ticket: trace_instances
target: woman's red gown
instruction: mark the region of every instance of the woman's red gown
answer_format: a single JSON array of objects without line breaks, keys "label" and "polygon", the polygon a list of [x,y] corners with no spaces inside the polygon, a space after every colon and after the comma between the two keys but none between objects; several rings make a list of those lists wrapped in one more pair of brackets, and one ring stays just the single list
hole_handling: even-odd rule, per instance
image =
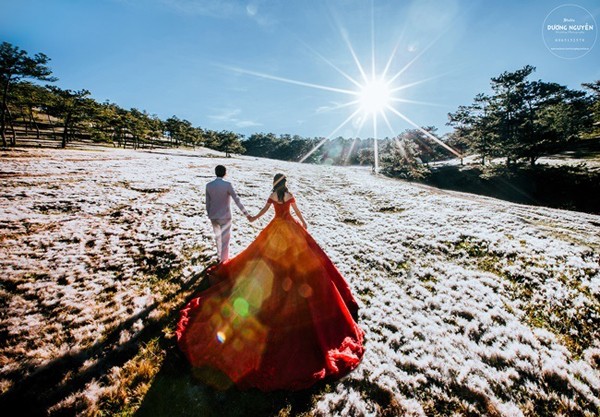
[{"label": "woman's red gown", "polygon": [[323,378],[339,377],[353,370],[359,363],[363,354],[363,332],[356,323],[358,307],[347,283],[327,256],[310,235],[290,214],[292,199],[284,203],[274,203],[275,217],[250,245],[237,256],[221,265],[214,273],[217,284],[202,292],[182,309],[177,331],[178,344],[195,370],[202,374],[216,373],[243,389],[253,387],[266,391],[281,389],[296,390],[306,388]]}]

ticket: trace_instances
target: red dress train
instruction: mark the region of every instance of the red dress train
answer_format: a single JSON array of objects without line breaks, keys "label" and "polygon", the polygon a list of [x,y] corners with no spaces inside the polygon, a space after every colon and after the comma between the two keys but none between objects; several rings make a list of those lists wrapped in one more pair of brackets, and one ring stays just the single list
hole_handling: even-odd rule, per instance
[{"label": "red dress train", "polygon": [[253,387],[266,391],[281,389],[297,390],[306,388],[324,378],[344,376],[358,365],[363,355],[363,332],[356,323],[358,307],[347,283],[327,256],[310,235],[290,214],[292,199],[284,203],[274,203],[275,217],[250,245],[237,256],[221,265],[214,273],[217,284],[202,292],[182,309],[177,329],[178,345],[196,370],[204,372],[217,372],[242,389]]}]

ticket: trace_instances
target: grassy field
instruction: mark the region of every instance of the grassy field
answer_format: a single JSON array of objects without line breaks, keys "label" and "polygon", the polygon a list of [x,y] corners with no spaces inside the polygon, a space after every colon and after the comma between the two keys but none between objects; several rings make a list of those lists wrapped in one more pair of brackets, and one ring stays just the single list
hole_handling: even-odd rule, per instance
[{"label": "grassy field", "polygon": [[[373,176],[368,169],[307,165],[245,157],[227,158],[206,149],[139,151],[97,148],[89,150],[20,149],[0,153],[0,406],[20,409],[19,415],[219,416],[376,415],[439,416],[597,416],[600,412],[600,215],[530,206]],[[366,332],[366,352],[360,367],[342,380],[325,382],[303,392],[265,392],[216,389],[194,376],[175,344],[174,329],[180,307],[206,284],[203,271],[214,261],[212,232],[204,214],[204,187],[217,163],[224,163],[246,207],[255,214],[265,202],[274,172],[285,172],[312,234],[348,280],[361,306],[359,324]],[[268,216],[251,225],[237,212],[232,249],[234,255],[248,245],[268,221]]]}]

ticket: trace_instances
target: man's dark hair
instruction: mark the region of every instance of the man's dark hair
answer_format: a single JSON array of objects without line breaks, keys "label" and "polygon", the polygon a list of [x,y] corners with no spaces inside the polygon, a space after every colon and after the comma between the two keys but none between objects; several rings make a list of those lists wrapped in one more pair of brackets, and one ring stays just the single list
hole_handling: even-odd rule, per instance
[{"label": "man's dark hair", "polygon": [[225,166],[221,165],[217,165],[215,169],[215,173],[217,177],[224,177],[226,174],[226,170]]}]

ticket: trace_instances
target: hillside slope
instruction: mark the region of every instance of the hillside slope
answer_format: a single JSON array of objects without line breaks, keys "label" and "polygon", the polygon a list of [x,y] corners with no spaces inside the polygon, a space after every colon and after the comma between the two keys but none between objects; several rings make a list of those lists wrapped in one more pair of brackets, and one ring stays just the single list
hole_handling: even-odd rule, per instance
[{"label": "hillside slope", "polygon": [[[373,176],[367,169],[298,164],[244,157],[224,158],[213,151],[31,150],[4,152],[0,157],[0,300],[0,387],[2,394],[0,404],[18,402],[28,411],[93,413],[97,409],[134,413],[141,401],[155,405],[162,400],[154,375],[167,356],[174,357],[183,379],[176,386],[182,394],[164,393],[164,409],[176,416],[179,409],[198,414],[231,415],[244,415],[244,410],[215,398],[212,389],[195,382],[179,358],[171,336],[177,309],[192,294],[213,254],[212,231],[204,215],[204,187],[217,163],[224,163],[247,209],[256,214],[269,194],[273,174],[283,171],[314,236],[352,286],[361,306],[359,323],[366,333],[366,352],[361,366],[341,381],[316,387],[305,396],[282,400],[274,394],[251,394],[251,401],[271,403],[263,414],[366,415],[469,415],[516,416],[548,415],[591,416],[600,413],[600,216],[520,205]],[[251,225],[237,211],[232,246],[233,255],[249,244],[268,220],[268,216]],[[148,368],[139,368],[141,354],[156,342],[160,345]]]}]

